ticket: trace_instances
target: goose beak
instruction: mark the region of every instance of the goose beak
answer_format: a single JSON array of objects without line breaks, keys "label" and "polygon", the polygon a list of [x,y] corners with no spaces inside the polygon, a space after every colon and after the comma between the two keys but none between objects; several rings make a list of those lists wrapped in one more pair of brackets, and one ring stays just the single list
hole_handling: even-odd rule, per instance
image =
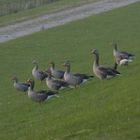
[{"label": "goose beak", "polygon": [[62,63],[62,66],[67,67],[69,65],[66,61],[63,65]]},{"label": "goose beak", "polygon": [[96,48],[95,50],[94,48],[91,52],[91,54],[96,54],[97,52]]},{"label": "goose beak", "polygon": [[29,79],[28,78],[27,83],[30,83],[31,81],[31,79]]},{"label": "goose beak", "polygon": [[49,64],[53,64],[54,62],[53,61],[49,61]]},{"label": "goose beak", "polygon": [[10,79],[13,80],[15,78],[13,77]]},{"label": "goose beak", "polygon": [[64,62],[65,63],[61,65],[65,67],[71,64],[69,63],[71,62],[73,62],[68,60]]},{"label": "goose beak", "polygon": [[15,76],[10,79],[12,80],[16,80],[16,77]]},{"label": "goose beak", "polygon": [[37,64],[36,60],[34,60],[33,59],[32,64]]}]

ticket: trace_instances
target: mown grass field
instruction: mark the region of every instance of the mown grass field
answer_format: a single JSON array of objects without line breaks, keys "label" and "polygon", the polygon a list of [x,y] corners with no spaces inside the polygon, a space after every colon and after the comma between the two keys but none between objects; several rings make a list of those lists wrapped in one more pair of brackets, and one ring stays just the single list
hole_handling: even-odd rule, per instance
[{"label": "mown grass field", "polygon": [[[45,140],[43,139],[50,140],[140,140],[140,96],[139,92],[140,88],[139,84],[140,74],[139,72],[140,68],[140,48],[139,50],[140,43],[139,39],[140,35],[140,18],[138,18],[140,15],[140,2],[127,7],[115,10],[79,21],[70,23],[66,25],[58,27],[5,43],[0,43],[0,63],[1,65],[0,72],[1,77],[0,80],[0,140]],[[72,60],[72,71],[92,74],[92,69],[93,57],[89,52],[94,48],[98,49],[101,55],[101,64],[113,65],[112,48],[110,44],[114,40],[118,40],[118,45],[121,50],[128,50],[136,55],[134,62],[127,67],[118,68],[122,75],[111,80],[107,80],[101,81],[96,78],[76,89],[71,90],[67,90],[60,92],[60,98],[55,98],[45,103],[40,105],[31,101],[26,95],[18,92],[13,88],[13,84],[11,80],[12,75],[16,74],[22,82],[31,77],[32,64],[32,60],[36,59],[39,63],[41,69],[45,69],[48,65],[48,60],[54,60],[59,68],[64,69],[61,65],[65,60]],[[45,83],[36,82],[36,86],[35,89],[46,89]]]}]

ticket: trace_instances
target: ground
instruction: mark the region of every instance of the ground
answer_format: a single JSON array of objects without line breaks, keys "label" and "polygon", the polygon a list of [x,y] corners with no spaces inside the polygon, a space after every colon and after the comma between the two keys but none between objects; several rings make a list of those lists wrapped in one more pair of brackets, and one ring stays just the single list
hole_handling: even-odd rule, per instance
[{"label": "ground", "polygon": [[[140,140],[140,96],[139,92],[140,88],[139,83],[140,71],[140,48],[139,50],[140,43],[139,39],[140,35],[140,17],[140,3],[135,3],[131,5],[96,15],[61,26],[56,27],[26,36],[5,42],[0,44],[0,115],[0,139],[3,140],[52,140],[129,140]],[[33,67],[32,62],[35,58],[38,61],[40,69],[45,70],[48,66],[48,61],[53,60],[56,64],[56,68],[64,70],[62,64],[67,60],[71,60],[71,72],[76,73],[85,73],[93,75],[92,68],[94,59],[91,53],[91,49],[98,49],[100,56],[100,64],[113,66],[114,62],[111,45],[114,40],[118,43],[119,50],[131,52],[131,53],[135,54],[135,60],[127,67],[119,67],[118,70],[121,74],[121,75],[110,80],[104,80],[102,81],[95,77],[90,81],[75,89],[68,89],[59,92],[59,98],[54,98],[45,103],[41,104],[36,103],[30,100],[27,95],[21,93],[15,90],[11,79],[13,75],[17,75],[20,81],[25,81],[30,78],[33,78],[31,72]],[[35,90],[47,89],[45,82],[35,81]]]}]

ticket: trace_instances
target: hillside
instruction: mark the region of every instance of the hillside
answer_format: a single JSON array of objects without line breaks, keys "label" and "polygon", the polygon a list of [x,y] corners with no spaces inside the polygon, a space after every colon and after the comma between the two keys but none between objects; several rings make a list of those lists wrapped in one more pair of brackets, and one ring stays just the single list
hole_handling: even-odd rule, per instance
[{"label": "hillside", "polygon": [[[136,140],[140,139],[140,114],[139,107],[140,109],[139,79],[140,75],[139,71],[140,67],[140,48],[139,50],[140,43],[139,39],[140,33],[140,29],[139,25],[140,21],[139,17],[140,2],[127,7],[118,9],[88,18],[51,29],[47,30],[28,36],[4,43],[0,43],[0,61],[1,67],[0,72],[1,76],[0,83],[0,121],[0,139],[5,140],[9,139],[12,140],[18,139],[19,140],[85,140]],[[41,104],[34,103],[25,95],[16,91],[13,87],[13,82],[10,80],[15,73],[21,81],[24,81],[31,77],[32,64],[32,60],[36,59],[39,63],[40,68],[43,69],[47,68],[49,60],[54,60],[58,68],[65,69],[61,66],[66,59],[72,61],[72,72],[88,73],[92,74],[93,57],[89,52],[94,48],[98,49],[100,53],[100,63],[113,66],[114,61],[112,55],[112,49],[111,44],[114,40],[118,42],[119,48],[121,50],[126,50],[135,54],[136,56],[135,60],[127,67],[118,68],[122,75],[113,79],[101,81],[95,77],[93,80],[86,83],[78,88],[70,90],[65,90],[60,92],[60,98],[55,98],[45,103]],[[35,89],[47,89],[46,85],[37,81]]]}]

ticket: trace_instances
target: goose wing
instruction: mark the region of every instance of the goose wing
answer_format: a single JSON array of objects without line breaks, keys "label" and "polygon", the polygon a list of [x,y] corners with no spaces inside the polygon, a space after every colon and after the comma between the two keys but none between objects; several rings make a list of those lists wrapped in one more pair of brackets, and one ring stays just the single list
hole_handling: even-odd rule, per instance
[{"label": "goose wing", "polygon": [[98,70],[101,71],[99,72],[105,76],[106,75],[115,75],[120,74],[117,70],[113,69],[114,68],[100,66]]},{"label": "goose wing", "polygon": [[71,83],[77,84],[82,82],[84,80],[79,76],[78,76],[71,74],[70,76],[71,78],[70,79]]},{"label": "goose wing", "polygon": [[58,70],[58,73],[61,78],[63,78],[65,72],[61,70]]},{"label": "goose wing", "polygon": [[58,88],[62,86],[61,81],[57,80],[53,80],[53,85],[57,87]]},{"label": "goose wing", "polygon": [[19,83],[26,87],[29,87],[31,85],[27,83]]},{"label": "goose wing", "polygon": [[28,88],[30,85],[26,83],[17,83],[15,86],[16,89],[24,92],[28,90]]},{"label": "goose wing", "polygon": [[36,97],[37,95],[38,100],[45,100],[48,96],[47,91],[45,90],[41,90],[36,92]]},{"label": "goose wing", "polygon": [[73,75],[83,78],[81,79],[88,79],[94,77],[92,76],[88,76],[90,75],[77,73]]},{"label": "goose wing", "polygon": [[41,76],[41,80],[44,80],[48,75],[46,71],[39,71],[39,73]]},{"label": "goose wing", "polygon": [[134,55],[130,53],[126,52],[120,52],[119,55],[120,58],[123,59],[129,59],[130,57],[134,57]]},{"label": "goose wing", "polygon": [[76,75],[72,75],[73,79],[78,83],[82,83],[83,79],[82,77],[77,75],[76,77]]},{"label": "goose wing", "polygon": [[55,70],[52,72],[52,76],[56,78],[62,79],[64,75],[65,72],[60,70]]},{"label": "goose wing", "polygon": [[47,94],[49,96],[55,96],[57,93],[58,92],[48,91]]}]

